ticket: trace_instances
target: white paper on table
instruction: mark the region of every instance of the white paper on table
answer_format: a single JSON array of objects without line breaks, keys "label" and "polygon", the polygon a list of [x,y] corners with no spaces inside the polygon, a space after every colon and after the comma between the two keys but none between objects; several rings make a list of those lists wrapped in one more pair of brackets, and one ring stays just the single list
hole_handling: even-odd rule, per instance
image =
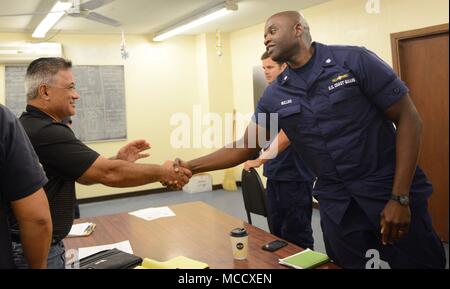
[{"label": "white paper on table", "polygon": [[125,241],[119,242],[117,243],[104,245],[88,247],[79,248],[78,251],[78,259],[81,259],[101,251],[116,248],[124,252],[128,253],[133,254],[133,251],[130,244],[129,239]]},{"label": "white paper on table", "polygon": [[87,222],[85,223],[73,224],[70,231],[68,235],[71,236],[82,236],[86,235],[86,232],[92,224],[92,223]]},{"label": "white paper on table", "polygon": [[166,207],[157,207],[155,208],[151,208],[143,209],[131,212],[129,214],[143,219],[149,221],[164,217],[176,216],[175,215],[175,214],[170,208]]}]

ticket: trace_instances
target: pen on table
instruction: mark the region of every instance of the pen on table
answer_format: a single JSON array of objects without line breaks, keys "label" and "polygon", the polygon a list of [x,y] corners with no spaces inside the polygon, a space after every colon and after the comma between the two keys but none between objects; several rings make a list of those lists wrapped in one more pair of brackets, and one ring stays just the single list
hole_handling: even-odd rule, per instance
[{"label": "pen on table", "polygon": [[85,227],[87,228],[83,231],[86,233],[87,233],[92,229],[93,225],[92,223],[87,226],[89,227]]}]

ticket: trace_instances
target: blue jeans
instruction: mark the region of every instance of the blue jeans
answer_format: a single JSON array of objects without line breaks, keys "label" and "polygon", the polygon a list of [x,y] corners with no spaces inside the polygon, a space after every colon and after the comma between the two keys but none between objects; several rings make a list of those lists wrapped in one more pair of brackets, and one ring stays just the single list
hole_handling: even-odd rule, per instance
[{"label": "blue jeans", "polygon": [[[47,263],[47,269],[65,269],[65,248],[62,240],[59,242],[51,245],[48,256]],[[12,242],[13,256],[15,264],[18,269],[29,269],[29,266],[25,257],[23,250],[22,244],[20,243]]]}]

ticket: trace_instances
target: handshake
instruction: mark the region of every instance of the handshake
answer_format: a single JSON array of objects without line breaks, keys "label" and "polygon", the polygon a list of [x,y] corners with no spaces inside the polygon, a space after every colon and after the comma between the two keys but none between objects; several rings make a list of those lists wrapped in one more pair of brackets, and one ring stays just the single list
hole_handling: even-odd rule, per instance
[{"label": "handshake", "polygon": [[[177,158],[175,161],[167,161],[158,167],[157,171],[152,171],[156,174],[157,180],[159,180],[161,184],[171,189],[181,189],[184,185],[188,183],[190,178],[192,177],[192,173],[190,169],[188,169],[188,164]],[[139,139],[130,142],[120,149],[115,157],[111,158],[112,159],[125,161],[132,163],[140,159],[145,158],[150,156],[150,154],[144,152],[151,148],[150,143],[143,139]],[[154,176],[153,174],[153,181],[155,181]]]},{"label": "handshake", "polygon": [[160,180],[160,183],[168,188],[177,190],[181,189],[184,185],[188,183],[190,178],[192,177],[192,172],[187,167],[186,163],[177,158],[173,161],[168,160],[162,164],[162,172]]}]

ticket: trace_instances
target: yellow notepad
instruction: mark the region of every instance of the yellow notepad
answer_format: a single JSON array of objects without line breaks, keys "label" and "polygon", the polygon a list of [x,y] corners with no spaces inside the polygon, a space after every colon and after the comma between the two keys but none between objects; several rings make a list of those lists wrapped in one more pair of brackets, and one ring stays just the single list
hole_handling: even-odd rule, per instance
[{"label": "yellow notepad", "polygon": [[330,261],[330,258],[325,254],[307,249],[306,250],[279,260],[280,264],[292,267],[298,269],[308,269],[317,267]]},{"label": "yellow notepad", "polygon": [[144,258],[143,262],[142,262],[141,266],[138,266],[134,269],[204,269],[209,268],[208,264],[182,256],[178,256],[167,261],[159,261],[148,258]]}]

